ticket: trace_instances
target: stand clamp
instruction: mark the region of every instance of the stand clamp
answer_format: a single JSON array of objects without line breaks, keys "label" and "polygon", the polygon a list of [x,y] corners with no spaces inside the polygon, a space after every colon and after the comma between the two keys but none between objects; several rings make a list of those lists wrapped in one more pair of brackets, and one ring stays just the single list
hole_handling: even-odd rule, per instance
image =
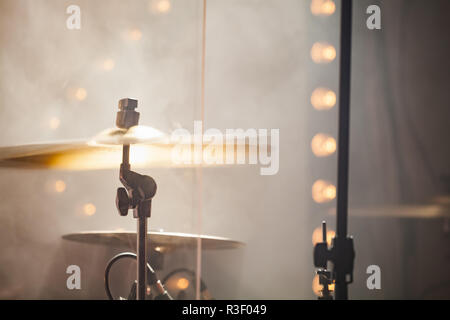
[{"label": "stand clamp", "polygon": [[120,168],[120,180],[125,187],[126,188],[121,187],[117,189],[116,206],[121,216],[126,216],[129,209],[133,209],[133,218],[150,218],[151,214],[151,201],[155,194],[157,189],[156,183],[152,177],[139,174],[128,169],[122,164]]},{"label": "stand clamp", "polygon": [[[329,250],[326,237],[326,222],[323,220],[322,225],[323,241],[316,244],[314,248],[314,264],[316,268],[319,268],[317,272],[320,284],[324,285],[323,294],[322,299],[332,299],[328,287],[328,285],[335,282],[348,284],[353,282],[353,274],[355,251],[354,253],[353,237],[348,237],[344,238],[338,237],[333,238],[332,242],[332,246]],[[333,263],[333,271],[331,272],[327,270],[328,261]]]}]

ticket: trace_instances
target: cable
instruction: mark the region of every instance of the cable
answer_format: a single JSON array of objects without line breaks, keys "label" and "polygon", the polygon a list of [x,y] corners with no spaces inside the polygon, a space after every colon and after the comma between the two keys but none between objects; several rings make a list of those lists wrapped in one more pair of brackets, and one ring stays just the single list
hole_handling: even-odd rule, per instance
[{"label": "cable", "polygon": [[[108,263],[105,270],[105,290],[107,295],[110,300],[114,300],[113,296],[112,296],[109,284],[109,276],[110,270],[114,263],[121,259],[126,258],[131,258],[135,260],[137,259],[136,254],[129,252],[124,252],[126,253],[121,253],[113,257]],[[160,280],[159,281],[155,272],[149,263],[147,263],[147,270],[149,271],[148,284],[151,285],[155,285],[158,290],[159,294],[155,299],[164,300],[173,300],[172,298],[164,288]]]}]

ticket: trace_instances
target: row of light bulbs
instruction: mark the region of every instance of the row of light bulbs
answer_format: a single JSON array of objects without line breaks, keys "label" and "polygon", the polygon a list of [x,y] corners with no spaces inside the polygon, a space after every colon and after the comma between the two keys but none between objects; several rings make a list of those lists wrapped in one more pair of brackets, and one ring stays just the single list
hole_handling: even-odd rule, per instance
[{"label": "row of light bulbs", "polygon": [[[314,155],[320,158],[329,156],[336,152],[337,144],[335,139],[330,135],[323,133],[317,133],[312,139],[311,144],[311,148]],[[319,111],[328,110],[332,109],[336,104],[336,93],[330,89],[322,87],[318,87],[311,93],[311,103],[314,108]],[[312,198],[317,203],[325,203],[333,200],[336,196],[336,186],[327,180],[317,179],[312,186]],[[312,47],[310,53],[312,61],[317,64],[326,64],[332,62],[336,57],[336,48],[327,42],[315,42]],[[313,15],[318,16],[330,16],[335,12],[336,8],[335,3],[331,0],[312,0],[310,8]],[[319,282],[319,276],[315,275],[312,284],[312,289],[315,295],[321,296],[323,287]],[[312,238],[313,245],[323,241],[322,227],[318,227],[313,231]],[[326,240],[329,246],[335,235],[335,231],[328,229],[326,236]],[[330,284],[328,290],[334,291],[334,284]]]},{"label": "row of light bulbs", "polygon": [[[333,90],[323,87],[319,87],[312,91],[310,102],[317,111],[329,110],[335,106],[337,101],[336,94]],[[318,157],[326,157],[332,155],[336,150],[337,144],[335,138],[325,133],[318,133],[312,138],[311,147],[313,154]],[[336,57],[336,49],[331,45],[325,42],[317,42],[313,44],[310,52],[312,61],[318,64],[331,63]],[[312,196],[314,201],[318,203],[323,203],[328,202],[334,199],[336,195],[336,187],[328,181],[322,180],[318,180],[313,184],[312,191]],[[329,16],[333,14],[336,8],[335,3],[331,0],[312,0],[310,8],[313,15],[320,16]]]}]

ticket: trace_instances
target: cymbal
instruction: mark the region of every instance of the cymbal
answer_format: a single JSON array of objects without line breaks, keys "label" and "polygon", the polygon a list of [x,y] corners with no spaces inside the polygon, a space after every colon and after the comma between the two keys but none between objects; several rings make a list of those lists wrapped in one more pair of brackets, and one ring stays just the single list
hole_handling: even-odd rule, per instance
[{"label": "cymbal", "polygon": [[[349,215],[358,217],[401,218],[419,218],[423,219],[442,218],[450,218],[450,207],[437,204],[426,204],[422,205],[392,205],[368,207],[361,207],[349,208]],[[329,214],[335,214],[335,209],[332,209]]]},{"label": "cymbal", "polygon": [[[134,168],[159,167],[174,167],[219,166],[226,165],[224,160],[221,164],[206,161],[204,149],[209,147],[210,151],[214,152],[223,151],[219,154],[224,158],[226,147],[226,137],[221,140],[216,139],[210,135],[203,135],[203,141],[198,144],[203,148],[199,150],[190,135],[179,136],[176,142],[172,142],[169,136],[154,128],[147,126],[136,126],[127,130],[116,128],[104,130],[93,138],[86,140],[78,140],[0,147],[0,167],[7,167],[41,169],[86,170],[111,169],[118,168],[122,160],[122,145],[131,144],[130,163]],[[254,142],[246,141],[243,149],[234,145],[234,157],[244,157],[248,160],[250,155],[257,155],[258,149]],[[178,158],[174,162],[174,150]],[[268,150],[270,152],[270,144],[266,143]]]},{"label": "cymbal", "polygon": [[[84,232],[74,233],[63,235],[63,239],[79,242],[93,244],[100,244],[112,246],[125,246],[136,245],[136,232],[126,231],[88,231]],[[199,236],[195,234],[173,232],[149,231],[148,233],[150,246],[154,249],[161,252],[167,252],[179,248],[196,248]],[[244,243],[226,238],[206,235],[200,235],[202,249],[210,250],[211,249],[229,249],[238,248],[244,246]]]}]

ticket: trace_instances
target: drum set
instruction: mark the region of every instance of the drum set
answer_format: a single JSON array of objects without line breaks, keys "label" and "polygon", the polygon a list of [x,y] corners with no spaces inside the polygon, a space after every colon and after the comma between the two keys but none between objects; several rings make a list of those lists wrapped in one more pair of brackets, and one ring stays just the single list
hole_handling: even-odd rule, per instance
[{"label": "drum set", "polygon": [[[142,168],[147,168],[181,166],[173,161],[173,150],[176,145],[172,143],[167,135],[152,127],[138,125],[140,115],[137,111],[137,100],[127,98],[120,99],[115,128],[105,130],[88,141],[67,141],[55,143],[21,145],[0,148],[0,167],[38,169],[91,170],[96,169],[119,168],[119,179],[123,186],[117,189],[116,204],[119,215],[126,216],[131,209],[137,222],[137,232],[113,231],[81,232],[63,235],[63,239],[85,243],[102,244],[117,247],[135,242],[136,254],[128,252],[120,254],[112,258],[106,267],[105,274],[105,288],[108,298],[113,299],[109,284],[109,272],[114,263],[123,258],[128,258],[137,260],[136,282],[132,284],[128,298],[142,300],[147,298],[160,299],[173,299],[163,286],[177,270],[173,271],[162,281],[157,278],[155,270],[162,269],[164,255],[181,247],[195,249],[201,241],[201,249],[229,249],[241,247],[243,243],[225,238],[206,235],[153,231],[149,231],[148,222],[151,215],[151,205],[157,189],[156,182],[152,177],[140,174],[131,170],[131,165]],[[211,298],[204,282],[200,281],[201,298]],[[184,148],[195,149],[194,144],[187,144]],[[149,295],[149,289],[153,287],[156,294]],[[191,270],[180,270],[195,275]],[[251,148],[246,145],[244,149],[250,152]],[[192,156],[197,157],[193,151]],[[225,147],[225,144],[217,147]]]},{"label": "drum set", "polygon": [[[174,163],[172,151],[176,146],[167,135],[153,127],[138,125],[137,100],[126,98],[119,101],[119,109],[116,120],[116,128],[104,130],[93,138],[86,141],[70,141],[2,147],[0,149],[0,167],[11,168],[79,170],[109,169],[114,168],[119,169],[119,180],[123,186],[117,189],[116,206],[120,216],[126,216],[131,209],[137,222],[137,231],[94,231],[70,233],[62,236],[65,240],[91,244],[101,244],[116,248],[130,245],[137,252],[124,252],[113,257],[105,267],[105,289],[108,299],[115,299],[110,287],[110,272],[117,261],[124,259],[137,260],[136,281],[130,284],[129,296],[119,299],[173,299],[164,286],[178,273],[184,273],[194,278],[198,277],[200,299],[212,299],[204,281],[191,270],[184,268],[174,269],[161,280],[157,276],[156,271],[163,269],[165,255],[183,248],[193,250],[197,249],[200,241],[202,250],[233,249],[243,247],[244,243],[226,238],[207,235],[157,231],[149,231],[148,221],[151,216],[151,205],[157,189],[156,182],[152,177],[140,174],[131,170],[131,166],[138,168],[179,167],[179,163]],[[317,244],[314,253],[314,263],[318,269],[321,285],[323,285],[322,298],[332,298],[328,286],[336,281],[335,274],[327,269],[327,261],[341,263],[341,270],[348,275],[352,275],[354,255],[352,237],[343,238],[342,243],[335,242],[332,248],[328,248],[326,237],[326,224],[323,223],[323,242]],[[443,203],[434,203],[426,205],[371,208],[354,208],[349,211],[350,215],[369,217],[375,216],[429,218],[450,217],[450,207],[448,200]],[[185,292],[181,289],[176,296],[177,300],[185,297]],[[245,150],[246,154],[258,149],[250,148],[246,140]],[[193,143],[183,146],[195,151]],[[350,283],[352,278],[347,278],[343,283]],[[217,147],[225,149],[225,144]],[[192,161],[186,167],[192,167]],[[192,152],[191,157],[197,156]]]}]

